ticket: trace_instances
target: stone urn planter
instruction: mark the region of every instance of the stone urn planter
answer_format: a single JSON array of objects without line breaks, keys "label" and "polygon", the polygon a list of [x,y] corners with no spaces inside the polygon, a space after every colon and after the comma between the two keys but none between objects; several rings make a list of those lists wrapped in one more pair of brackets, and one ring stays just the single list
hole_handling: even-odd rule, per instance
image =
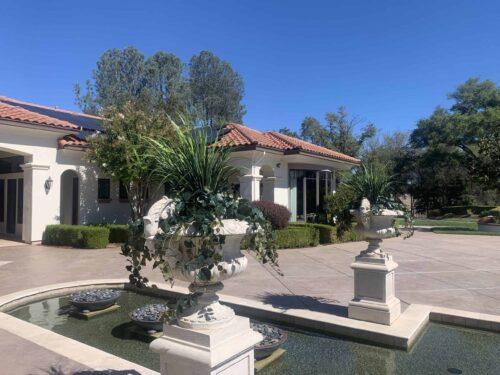
[{"label": "stone urn planter", "polygon": [[288,336],[286,332],[274,326],[262,323],[251,322],[251,328],[259,333],[263,336],[263,340],[255,345],[255,360],[259,361],[270,356],[275,351],[281,347],[287,340]]},{"label": "stone urn planter", "polygon": [[162,331],[163,327],[164,315],[169,309],[166,304],[150,304],[148,305],[142,306],[132,311],[129,315],[130,319],[136,324],[140,327],[147,331],[153,331],[157,332]]},{"label": "stone urn planter", "polygon": [[114,305],[120,296],[120,292],[116,290],[108,289],[91,289],[74,293],[70,295],[69,300],[70,304],[74,306],[81,311],[94,311],[103,310]]},{"label": "stone urn planter", "polygon": [[402,211],[383,209],[372,213],[370,202],[365,198],[361,201],[360,209],[350,211],[355,216],[358,223],[356,230],[368,243],[367,249],[360,252],[351,267],[354,271],[354,298],[350,301],[347,315],[351,318],[389,325],[398,318],[401,312],[400,300],[395,297],[395,269],[399,266],[393,260],[391,255],[384,252],[381,248],[382,239],[393,237],[397,234],[393,225],[396,217],[403,215]]},{"label": "stone urn planter", "polygon": [[[210,275],[206,275],[207,269],[204,264],[198,264],[191,262],[196,253],[201,238],[197,236],[195,227],[189,226],[179,234],[178,238],[169,244],[170,252],[166,259],[170,266],[174,279],[190,282],[189,291],[196,294],[196,304],[183,311],[177,319],[178,325],[184,328],[197,329],[204,329],[213,328],[227,324],[234,318],[235,314],[232,309],[219,303],[219,298],[216,293],[223,289],[222,281],[238,275],[247,268],[247,259],[241,252],[241,242],[244,236],[248,233],[249,227],[247,222],[232,219],[222,220],[222,226],[214,229],[226,239],[221,249],[217,250],[223,259],[209,270]],[[155,245],[155,237],[159,230],[159,221],[168,217],[172,211],[172,202],[166,197],[154,204],[144,219],[145,227],[146,245],[153,250]],[[186,245],[186,241],[192,241],[194,245],[188,249]]]}]

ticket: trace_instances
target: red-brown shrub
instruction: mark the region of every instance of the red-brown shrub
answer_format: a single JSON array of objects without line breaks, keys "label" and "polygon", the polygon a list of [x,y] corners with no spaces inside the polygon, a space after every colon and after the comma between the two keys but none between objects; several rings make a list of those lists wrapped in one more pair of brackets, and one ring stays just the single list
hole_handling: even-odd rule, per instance
[{"label": "red-brown shrub", "polygon": [[250,204],[261,211],[266,219],[271,223],[273,229],[283,229],[287,227],[291,216],[291,212],[284,206],[272,202],[266,201],[255,201]]}]

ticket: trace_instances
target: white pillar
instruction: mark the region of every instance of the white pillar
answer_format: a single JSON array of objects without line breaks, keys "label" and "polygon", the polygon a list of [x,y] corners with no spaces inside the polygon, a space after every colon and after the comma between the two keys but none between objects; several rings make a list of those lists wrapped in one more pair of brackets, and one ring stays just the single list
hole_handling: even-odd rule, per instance
[{"label": "white pillar", "polygon": [[260,182],[264,176],[258,175],[254,175],[248,174],[250,175],[244,175],[239,178],[240,182],[240,194],[242,198],[252,201],[260,200]]},{"label": "white pillar", "polygon": [[228,324],[217,328],[199,330],[183,328],[174,324],[164,324],[164,333],[162,337],[153,341],[149,347],[152,351],[160,354],[160,367],[162,375],[254,375],[254,346],[262,340],[262,336],[250,328],[249,319],[236,315]]},{"label": "white pillar", "polygon": [[[42,240],[42,236],[46,225],[52,222],[54,210],[47,196],[50,192],[45,190],[45,182],[49,176],[49,165],[40,165],[32,163],[27,163],[22,165],[24,182],[24,197],[22,241],[29,243],[38,242]],[[54,209],[57,211],[57,207]]]},{"label": "white pillar", "polygon": [[331,177],[331,184],[332,194],[335,194],[336,190],[336,171],[334,170],[332,170]]},{"label": "white pillar", "polygon": [[275,200],[274,191],[276,179],[276,177],[265,177],[262,179],[263,185],[262,200],[267,201],[274,202]]}]

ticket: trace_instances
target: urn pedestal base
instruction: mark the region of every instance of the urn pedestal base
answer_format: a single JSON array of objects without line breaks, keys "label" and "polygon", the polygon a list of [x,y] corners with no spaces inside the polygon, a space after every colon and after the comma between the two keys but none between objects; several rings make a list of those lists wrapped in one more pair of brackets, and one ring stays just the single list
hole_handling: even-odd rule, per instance
[{"label": "urn pedestal base", "polygon": [[249,318],[235,316],[228,324],[217,328],[196,330],[168,324],[164,325],[164,335],[160,338],[153,341],[150,346],[151,350],[160,354],[161,375],[254,375],[254,346],[262,340],[262,336],[250,328]]},{"label": "urn pedestal base", "polygon": [[356,257],[356,261],[350,265],[354,272],[354,299],[350,301],[348,308],[348,314],[349,318],[383,324],[390,325],[401,315],[401,305],[400,300],[395,297],[395,270],[398,265],[393,260],[391,256],[377,249],[377,252],[365,252]]}]

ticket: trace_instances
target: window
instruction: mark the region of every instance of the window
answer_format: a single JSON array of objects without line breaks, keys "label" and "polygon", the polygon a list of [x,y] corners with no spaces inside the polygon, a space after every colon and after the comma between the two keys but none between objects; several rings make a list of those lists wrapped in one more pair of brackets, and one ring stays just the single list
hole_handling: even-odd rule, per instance
[{"label": "window", "polygon": [[17,184],[17,223],[19,224],[23,224],[23,215],[24,195],[24,183],[23,179],[18,179]]},{"label": "window", "polygon": [[100,178],[98,180],[98,200],[101,201],[109,201],[111,200],[110,193],[110,179]]},{"label": "window", "polygon": [[5,210],[5,180],[0,180],[0,222],[4,222]]},{"label": "window", "polygon": [[120,180],[119,187],[119,197],[120,201],[128,201],[128,197],[127,190],[125,184],[121,181]]}]

